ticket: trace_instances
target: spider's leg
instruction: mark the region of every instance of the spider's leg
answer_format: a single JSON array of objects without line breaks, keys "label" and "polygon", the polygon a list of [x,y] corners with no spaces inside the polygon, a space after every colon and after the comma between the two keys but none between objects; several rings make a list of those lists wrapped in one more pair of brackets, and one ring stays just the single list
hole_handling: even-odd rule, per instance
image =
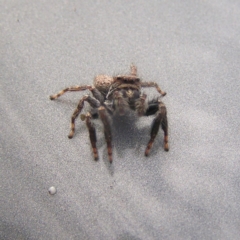
[{"label": "spider's leg", "polygon": [[136,76],[137,76],[137,67],[135,65],[131,64],[130,68],[131,72],[131,75]]},{"label": "spider's leg", "polygon": [[98,160],[98,153],[96,145],[97,140],[95,127],[94,125],[91,121],[91,117],[92,117],[90,113],[88,112],[86,115],[86,124],[89,131],[89,136],[92,147],[93,154],[94,156],[94,160]]},{"label": "spider's leg", "polygon": [[121,91],[115,91],[113,94],[113,98],[114,102],[113,103],[114,107],[119,114],[120,116],[124,115],[127,110],[129,109],[129,105],[126,99],[126,98],[123,97],[123,92]]},{"label": "spider's leg", "polygon": [[155,87],[158,92],[163,96],[167,95],[166,94],[166,92],[162,91],[158,85],[157,83],[153,82],[141,82],[141,87]]},{"label": "spider's leg", "polygon": [[92,86],[88,85],[85,85],[81,86],[74,86],[66,88],[62,90],[56,94],[55,95],[51,95],[50,98],[51,100],[55,100],[56,99],[65,93],[69,91],[83,91],[88,89],[91,90]]},{"label": "spider's leg", "polygon": [[151,149],[156,136],[159,130],[160,125],[161,125],[164,132],[164,150],[167,151],[169,150],[168,143],[168,128],[167,117],[167,113],[166,108],[163,102],[159,102],[158,105],[158,109],[157,115],[153,121],[152,127],[150,135],[150,139],[146,148],[145,152],[145,156],[148,156]]},{"label": "spider's leg", "polygon": [[147,104],[146,103],[146,99],[147,95],[143,93],[143,94],[140,95],[140,99],[139,97],[135,102],[135,108],[138,115],[138,116],[142,116],[146,113],[147,109],[146,108]]},{"label": "spider's leg", "polygon": [[85,95],[85,96],[81,98],[71,118],[71,130],[68,136],[70,138],[72,138],[74,134],[75,130],[75,120],[78,116],[82,110],[84,106],[84,102],[87,101],[90,105],[91,107],[96,108],[100,106],[100,102],[96,99],[88,95]]},{"label": "spider's leg", "polygon": [[90,90],[95,98],[98,100],[99,100],[100,103],[103,103],[105,101],[104,94],[99,91],[96,87],[92,87]]},{"label": "spider's leg", "polygon": [[163,131],[164,131],[164,149],[165,151],[169,151],[168,138],[168,124],[167,115],[165,114],[163,118],[161,126]]},{"label": "spider's leg", "polygon": [[99,115],[103,123],[104,127],[104,131],[105,139],[107,144],[108,154],[109,162],[112,163],[112,137],[110,125],[110,120],[106,110],[105,107],[102,106],[98,108],[99,112]]}]

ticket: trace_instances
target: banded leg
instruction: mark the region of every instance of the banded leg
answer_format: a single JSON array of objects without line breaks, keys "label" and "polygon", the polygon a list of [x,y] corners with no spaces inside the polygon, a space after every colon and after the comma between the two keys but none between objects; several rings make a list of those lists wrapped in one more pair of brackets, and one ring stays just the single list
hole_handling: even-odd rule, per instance
[{"label": "banded leg", "polygon": [[75,110],[71,118],[71,130],[68,136],[68,138],[72,138],[74,134],[75,130],[75,120],[78,116],[82,110],[84,106],[84,102],[86,101],[92,106],[90,107],[96,108],[100,106],[100,102],[96,99],[88,95],[85,95],[85,96],[81,98],[76,109]]},{"label": "banded leg", "polygon": [[167,95],[166,94],[166,92],[162,91],[158,85],[157,83],[153,82],[141,82],[141,87],[155,87],[158,92],[163,96]]},{"label": "banded leg", "polygon": [[148,156],[151,149],[156,136],[159,130],[160,125],[161,125],[164,132],[164,150],[167,151],[169,150],[168,143],[168,131],[167,114],[165,105],[161,102],[159,104],[159,111],[153,122],[153,123],[150,135],[150,139],[146,148],[145,152],[145,156]]},{"label": "banded leg", "polygon": [[126,99],[126,98],[123,97],[123,93],[120,91],[115,91],[113,95],[114,102],[114,106],[117,112],[118,112],[120,116],[124,115],[127,110],[129,109],[129,105]]},{"label": "banded leg", "polygon": [[83,91],[88,89],[91,90],[92,88],[92,86],[88,85],[84,85],[82,86],[75,86],[66,88],[62,90],[58,93],[54,95],[52,95],[50,96],[50,100],[54,100],[56,99],[65,93],[69,91]]},{"label": "banded leg", "polygon": [[147,95],[145,94],[141,94],[140,98],[136,100],[135,105],[136,113],[137,111],[138,116],[143,116],[146,112],[147,108],[146,110],[146,99]]},{"label": "banded leg", "polygon": [[95,98],[101,103],[103,104],[105,100],[104,95],[95,87],[93,87],[89,89],[92,93]]},{"label": "banded leg", "polygon": [[106,111],[105,107],[101,106],[98,110],[99,110],[99,115],[103,123],[104,127],[104,131],[105,139],[107,144],[108,154],[109,162],[112,163],[112,137],[110,125],[110,121]]},{"label": "banded leg", "polygon": [[88,112],[86,115],[86,124],[89,131],[89,136],[92,147],[93,154],[94,156],[94,160],[97,161],[99,157],[98,158],[98,153],[96,145],[97,139],[96,134],[96,130],[92,122],[91,121],[91,114]]},{"label": "banded leg", "polygon": [[137,76],[137,67],[136,66],[132,64],[130,67],[131,73],[131,75],[136,76]]},{"label": "banded leg", "polygon": [[168,124],[167,115],[164,116],[166,117],[164,117],[161,125],[162,127],[163,132],[164,130],[164,149],[165,151],[169,151],[168,138]]}]

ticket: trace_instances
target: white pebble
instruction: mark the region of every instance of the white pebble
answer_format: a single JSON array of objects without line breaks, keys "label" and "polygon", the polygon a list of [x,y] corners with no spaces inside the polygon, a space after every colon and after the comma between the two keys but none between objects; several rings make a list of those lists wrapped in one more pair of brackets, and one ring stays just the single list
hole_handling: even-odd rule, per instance
[{"label": "white pebble", "polygon": [[53,186],[48,189],[49,194],[54,195],[56,192],[57,191],[55,187]]}]

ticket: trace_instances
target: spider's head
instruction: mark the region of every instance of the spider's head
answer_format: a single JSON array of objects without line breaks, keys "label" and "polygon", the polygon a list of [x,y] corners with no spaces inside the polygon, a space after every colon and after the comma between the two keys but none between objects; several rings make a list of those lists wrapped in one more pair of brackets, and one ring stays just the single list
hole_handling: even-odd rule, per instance
[{"label": "spider's head", "polygon": [[134,84],[138,85],[140,81],[140,79],[137,75],[137,68],[136,66],[132,64],[130,67],[130,74],[128,75],[119,75],[114,78],[114,82],[117,82],[121,84]]},{"label": "spider's head", "polygon": [[140,82],[140,78],[136,76],[132,75],[119,75],[113,79],[117,82],[121,83],[130,84],[138,84]]}]

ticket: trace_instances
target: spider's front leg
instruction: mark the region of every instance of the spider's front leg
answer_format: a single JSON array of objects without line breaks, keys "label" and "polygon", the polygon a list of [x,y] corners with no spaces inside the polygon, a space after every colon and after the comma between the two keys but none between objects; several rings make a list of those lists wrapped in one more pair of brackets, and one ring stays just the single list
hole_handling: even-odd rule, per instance
[{"label": "spider's front leg", "polygon": [[137,113],[139,117],[144,115],[146,111],[146,104],[147,106],[146,101],[147,95],[143,93],[144,94],[141,94],[139,98],[135,101],[135,108]]},{"label": "spider's front leg", "polygon": [[109,162],[112,163],[112,136],[111,131],[110,120],[105,107],[103,106],[102,106],[98,108],[99,112],[99,115],[103,123],[104,127],[104,131],[105,139],[107,144],[108,154]]},{"label": "spider's front leg", "polygon": [[[156,136],[159,130],[160,124],[164,133],[164,150],[167,151],[169,150],[168,141],[168,128],[167,113],[166,108],[163,102],[159,102],[157,107],[158,109],[157,115],[153,121],[152,127],[150,135],[150,139],[146,148],[145,152],[145,156],[148,156],[151,149]],[[148,115],[148,111],[155,111],[153,110],[155,109],[151,109],[147,110],[146,115]]]},{"label": "spider's front leg", "polygon": [[50,99],[53,100],[57,99],[59,97],[65,93],[69,91],[71,92],[74,91],[80,91],[89,90],[87,89],[91,90],[92,88],[92,86],[88,85],[85,85],[81,86],[75,86],[66,88],[62,90],[56,94],[54,95],[50,95]]},{"label": "spider's front leg", "polygon": [[128,109],[129,111],[129,105],[126,99],[126,98],[123,97],[123,92],[121,91],[115,91],[113,94],[113,103],[117,112],[118,112],[120,116],[126,115],[125,114]]},{"label": "spider's front leg", "polygon": [[98,160],[99,156],[98,158],[98,153],[96,145],[97,140],[95,127],[91,121],[91,117],[92,117],[90,113],[88,112],[86,115],[86,124],[89,131],[89,136],[92,147],[93,154],[94,156],[94,160]]},{"label": "spider's front leg", "polygon": [[89,95],[85,95],[85,96],[81,98],[76,109],[75,110],[71,118],[71,130],[68,136],[68,138],[72,138],[74,134],[75,130],[75,120],[78,116],[82,110],[84,106],[84,102],[87,101],[90,105],[90,106],[94,108],[98,108],[100,106],[100,102],[96,99],[92,97]]},{"label": "spider's front leg", "polygon": [[141,82],[141,87],[155,87],[158,92],[163,96],[167,95],[166,94],[166,92],[162,91],[160,87],[159,87],[157,83],[153,82]]}]

